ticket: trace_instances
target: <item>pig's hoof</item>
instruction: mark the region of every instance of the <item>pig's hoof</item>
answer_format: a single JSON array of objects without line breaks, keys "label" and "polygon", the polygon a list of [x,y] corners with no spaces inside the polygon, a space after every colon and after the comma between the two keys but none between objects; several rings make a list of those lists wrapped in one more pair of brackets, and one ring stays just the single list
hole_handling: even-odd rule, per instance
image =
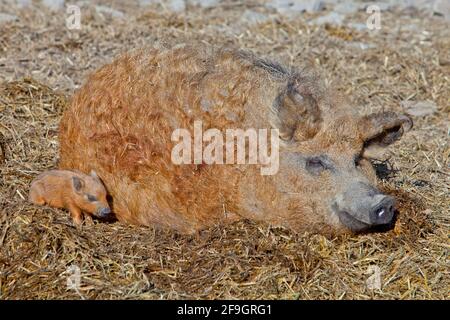
[{"label": "pig's hoof", "polygon": [[93,226],[94,224],[93,218],[89,215],[85,215],[85,217],[84,222],[86,226]]}]

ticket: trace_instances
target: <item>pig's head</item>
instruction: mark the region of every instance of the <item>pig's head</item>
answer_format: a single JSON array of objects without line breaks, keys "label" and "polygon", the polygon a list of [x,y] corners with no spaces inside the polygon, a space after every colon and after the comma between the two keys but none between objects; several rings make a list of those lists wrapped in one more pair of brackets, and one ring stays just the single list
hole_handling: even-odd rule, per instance
[{"label": "pig's head", "polygon": [[298,91],[291,86],[275,104],[273,125],[279,129],[281,138],[284,142],[284,148],[280,148],[280,167],[276,183],[282,191],[299,197],[298,201],[304,207],[300,209],[291,203],[290,208],[304,211],[307,206],[311,215],[322,215],[321,220],[337,228],[360,232],[375,226],[389,224],[393,219],[395,207],[395,199],[382,193],[377,187],[377,177],[369,159],[376,157],[377,153],[397,140],[413,126],[409,117],[391,112],[374,113],[367,116],[357,116],[351,112],[328,109],[326,115],[318,105],[317,100],[310,94]]},{"label": "pig's head", "polygon": [[101,218],[107,217],[111,212],[107,199],[107,193],[105,188],[100,179],[94,171],[91,171],[90,175],[74,176],[72,178],[72,185],[75,199],[74,200],[77,206],[86,213],[89,213]]}]

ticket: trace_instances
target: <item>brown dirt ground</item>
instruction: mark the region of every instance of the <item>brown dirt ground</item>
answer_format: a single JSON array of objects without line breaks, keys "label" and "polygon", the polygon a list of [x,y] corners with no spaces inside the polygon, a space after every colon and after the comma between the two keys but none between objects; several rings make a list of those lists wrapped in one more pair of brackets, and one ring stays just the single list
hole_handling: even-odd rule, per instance
[{"label": "brown dirt ground", "polygon": [[[0,299],[186,299],[243,299],[448,299],[450,286],[449,269],[449,115],[450,27],[441,17],[426,17],[416,12],[385,12],[382,17],[383,29],[375,32],[306,24],[311,15],[290,19],[269,11],[253,2],[232,2],[215,9],[190,8],[183,14],[173,14],[156,5],[143,11],[130,5],[122,9],[128,18],[122,21],[100,16],[87,8],[83,10],[82,30],[69,32],[64,26],[64,15],[53,14],[41,8],[32,11],[13,9],[19,20],[1,26],[0,43]],[[383,187],[399,199],[400,214],[394,229],[386,232],[334,238],[308,234],[296,234],[284,229],[246,221],[227,226],[216,226],[192,236],[177,235],[171,232],[96,221],[77,231],[65,211],[30,205],[26,200],[30,181],[40,172],[58,165],[58,124],[68,98],[88,74],[121,52],[162,39],[173,43],[194,40],[215,44],[233,44],[295,64],[310,62],[322,70],[328,81],[350,96],[354,104],[364,112],[381,109],[401,111],[402,100],[432,100],[438,105],[438,113],[415,119],[415,128],[392,151],[390,175],[382,181]],[[270,20],[251,27],[238,16],[247,8],[269,14]],[[81,269],[81,287],[78,292],[67,289],[67,268],[75,264]],[[367,288],[368,268],[373,265],[380,267],[382,288],[373,290]],[[365,22],[365,13],[358,13],[351,21]],[[359,42],[371,45],[363,50],[358,47]]]}]

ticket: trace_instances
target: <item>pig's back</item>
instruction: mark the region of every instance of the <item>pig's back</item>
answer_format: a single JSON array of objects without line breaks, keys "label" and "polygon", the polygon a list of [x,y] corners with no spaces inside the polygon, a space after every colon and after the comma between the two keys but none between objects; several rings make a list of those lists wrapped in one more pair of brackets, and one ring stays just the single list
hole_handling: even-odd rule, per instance
[{"label": "pig's back", "polygon": [[60,167],[64,169],[75,169],[85,172],[96,169],[114,200],[114,210],[121,220],[141,224],[159,223],[180,229],[195,228],[210,216],[212,211],[223,211],[219,202],[234,192],[237,176],[230,173],[229,166],[201,166],[191,165],[175,166],[171,160],[171,151],[174,144],[171,140],[172,131],[179,128],[185,128],[193,132],[194,121],[202,121],[204,130],[211,128],[222,130],[230,128],[267,127],[264,101],[273,101],[279,84],[284,82],[283,69],[272,71],[256,66],[252,56],[246,56],[237,51],[207,47],[182,46],[168,50],[146,49],[122,57],[96,71],[74,96],[70,106],[62,118],[60,129],[60,144],[61,148]]},{"label": "pig's back", "polygon": [[271,71],[272,66],[258,67],[254,57],[240,51],[203,46],[181,46],[170,49],[145,49],[126,55],[103,67],[90,76],[84,86],[75,93],[70,106],[63,116],[60,127],[61,163],[63,168],[82,169],[76,164],[94,160],[99,161],[110,170],[122,163],[127,166],[148,161],[156,156],[162,156],[168,161],[172,145],[171,138],[173,130],[180,128],[186,128],[192,132],[194,121],[202,121],[203,129],[216,128],[223,131],[229,128],[254,128],[269,127],[266,114],[287,71],[278,66],[279,70]]},{"label": "pig's back", "polygon": [[47,200],[56,205],[60,206],[62,202],[63,194],[68,192],[72,190],[71,185],[71,176],[69,171],[61,170],[48,170],[38,175],[32,182],[30,186],[30,191],[37,192]]}]

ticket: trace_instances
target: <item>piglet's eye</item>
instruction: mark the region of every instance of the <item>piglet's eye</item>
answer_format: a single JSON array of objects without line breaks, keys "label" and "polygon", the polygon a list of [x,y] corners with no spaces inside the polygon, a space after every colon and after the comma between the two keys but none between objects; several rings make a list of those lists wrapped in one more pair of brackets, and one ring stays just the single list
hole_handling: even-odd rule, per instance
[{"label": "piglet's eye", "polygon": [[97,201],[97,198],[95,196],[88,194],[87,197],[88,201],[93,202]]},{"label": "piglet's eye", "polygon": [[359,155],[358,155],[354,157],[354,164],[355,166],[359,166],[362,159],[363,158]]}]

